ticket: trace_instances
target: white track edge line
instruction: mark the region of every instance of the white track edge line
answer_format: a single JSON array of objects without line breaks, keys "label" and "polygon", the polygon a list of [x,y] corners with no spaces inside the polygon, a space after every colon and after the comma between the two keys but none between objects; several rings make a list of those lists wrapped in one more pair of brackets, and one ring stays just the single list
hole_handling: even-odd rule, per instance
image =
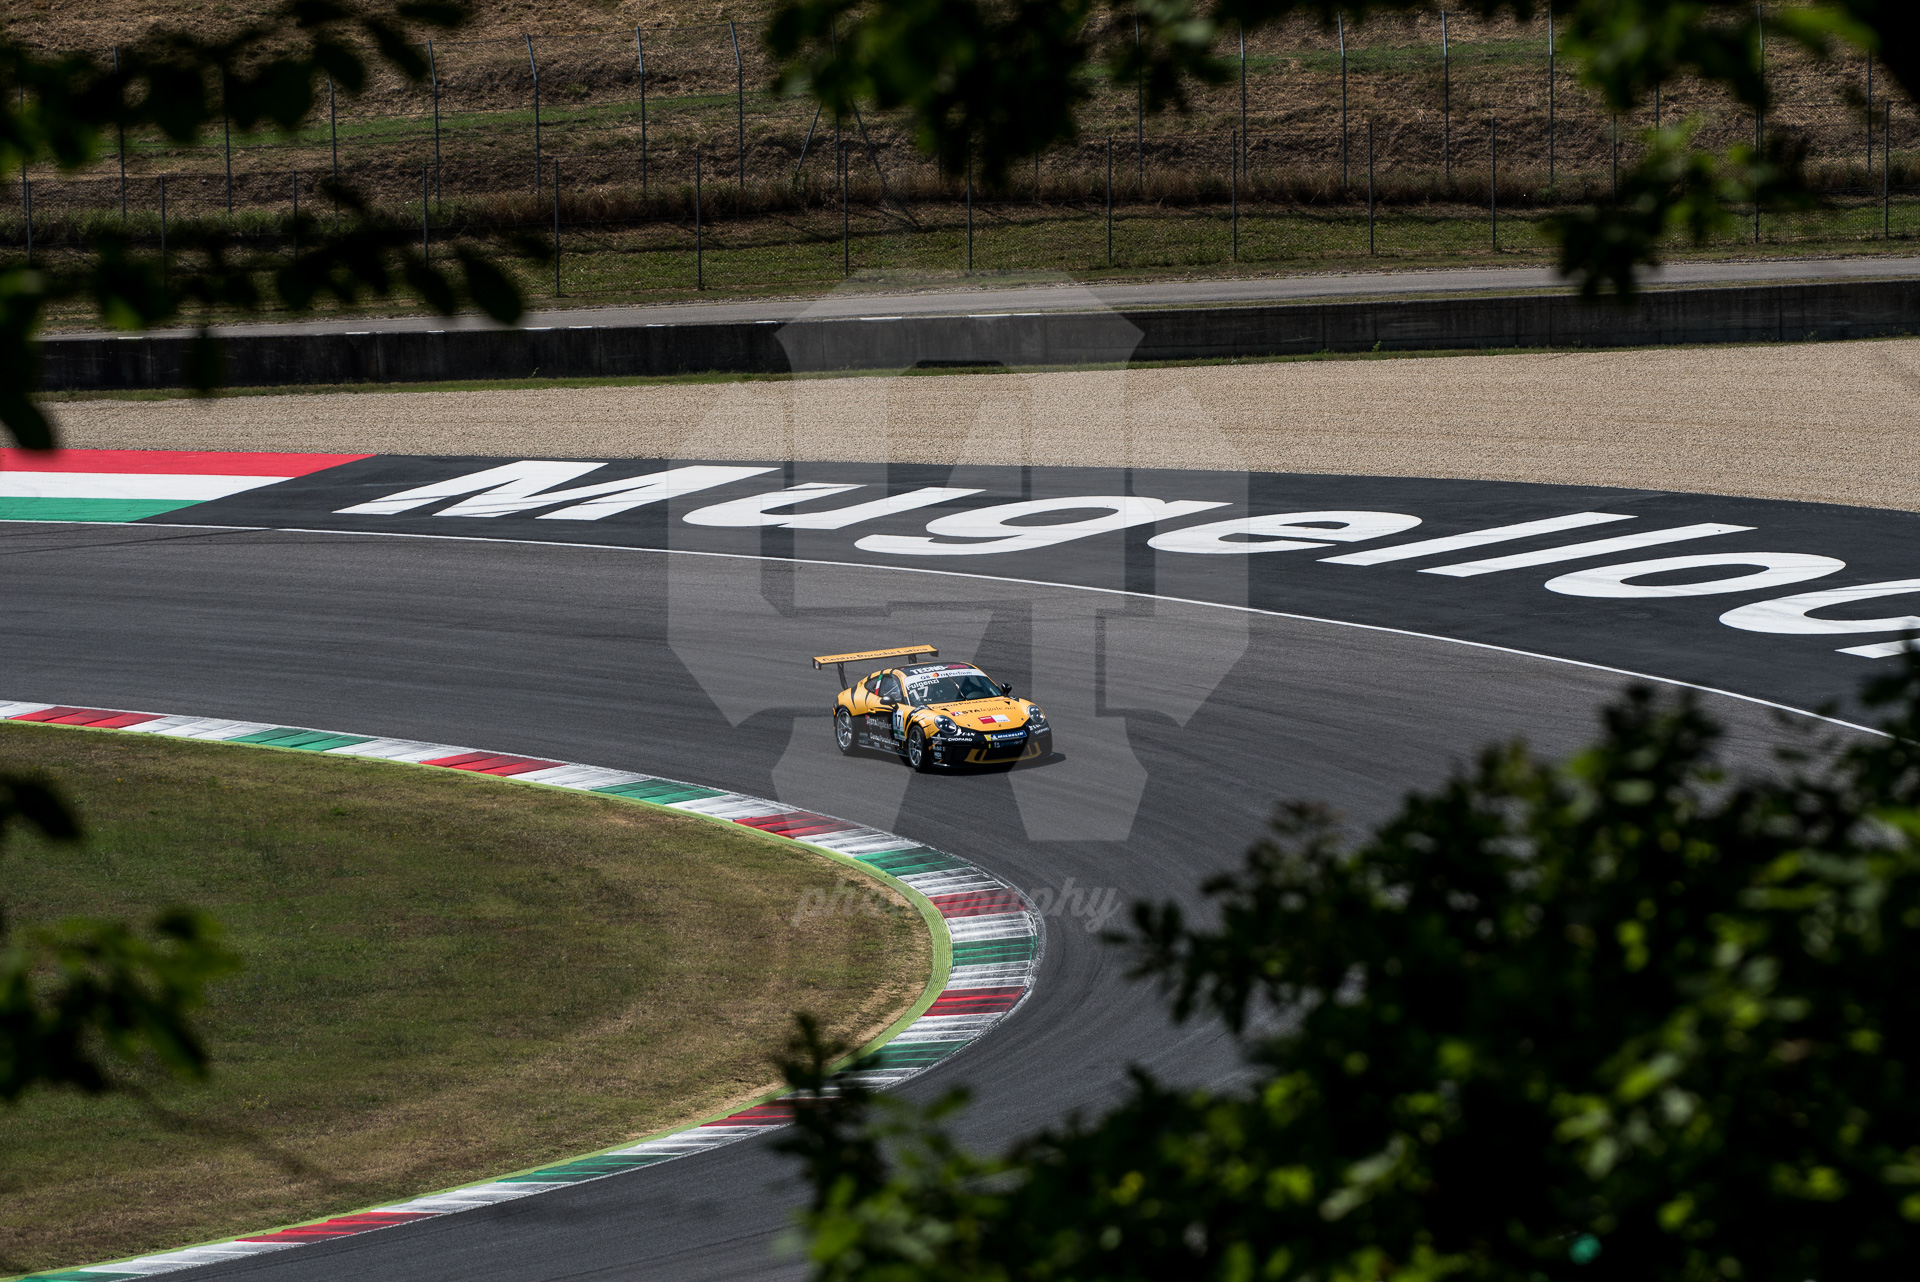
[{"label": "white track edge line", "polygon": [[270,532],[416,539],[636,552],[919,574],[1087,592],[1256,615],[1439,642],[1559,664],[1721,696],[1880,737],[1892,737],[1885,731],[1781,702],[1705,684],[1509,646],[1384,625],[1123,589],[915,566],[667,548],[653,548],[628,545],[414,533],[313,529],[297,527],[198,527]]}]

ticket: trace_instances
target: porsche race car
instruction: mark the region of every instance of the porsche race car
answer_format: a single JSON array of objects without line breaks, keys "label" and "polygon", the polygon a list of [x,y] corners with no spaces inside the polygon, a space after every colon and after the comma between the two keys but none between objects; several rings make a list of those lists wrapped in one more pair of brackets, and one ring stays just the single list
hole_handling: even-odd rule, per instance
[{"label": "porsche race car", "polygon": [[[1011,686],[999,684],[973,663],[938,662],[938,650],[929,644],[813,657],[814,669],[833,664],[844,687],[833,706],[834,739],[843,755],[865,748],[899,754],[915,771],[966,765],[999,765],[1048,756],[1052,750],[1051,729],[1038,705],[1016,698]],[[888,659],[906,660],[897,666],[881,668],[849,685],[845,665]]]}]

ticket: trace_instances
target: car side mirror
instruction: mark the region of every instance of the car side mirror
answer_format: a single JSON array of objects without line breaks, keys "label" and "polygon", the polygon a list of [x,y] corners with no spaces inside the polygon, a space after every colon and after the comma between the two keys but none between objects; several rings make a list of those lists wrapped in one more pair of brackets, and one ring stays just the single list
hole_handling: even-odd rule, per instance
[{"label": "car side mirror", "polygon": [[1002,695],[1011,699],[1014,695],[1013,687],[1009,684],[1005,684],[1001,686]]}]

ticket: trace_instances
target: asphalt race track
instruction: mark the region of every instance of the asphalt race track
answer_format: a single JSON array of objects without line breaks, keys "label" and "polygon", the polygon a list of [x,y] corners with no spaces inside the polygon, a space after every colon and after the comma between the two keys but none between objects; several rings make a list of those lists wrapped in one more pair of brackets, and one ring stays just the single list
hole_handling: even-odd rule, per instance
[{"label": "asphalt race track", "polygon": [[[1919,561],[1912,513],[1700,496],[1463,481],[1020,468],[943,469],[819,464],[678,474],[685,493],[660,490],[663,464],[372,457],[132,525],[0,523],[8,671],[0,696],[256,719],[483,747],[661,774],[768,797],[919,837],[975,861],[1055,905],[1035,995],[1007,1024],[907,1089],[921,1098],[964,1084],[976,1095],[962,1135],[983,1148],[1113,1097],[1130,1062],[1177,1081],[1227,1083],[1237,1071],[1231,1049],[1205,1028],[1172,1028],[1091,928],[1102,903],[1189,895],[1205,874],[1234,862],[1280,798],[1320,798],[1365,825],[1489,740],[1520,735],[1556,754],[1588,739],[1594,710],[1637,672],[1694,684],[1729,728],[1728,757],[1756,765],[1789,728],[1852,733],[1781,709],[1827,705],[1851,719],[1850,692],[1895,660],[1840,651],[1898,641]],[[773,1261],[793,1197],[785,1162],[751,1143],[498,1206],[204,1270],[206,1277],[484,1279],[760,1277],[799,1270]],[[1047,708],[1060,756],[1010,773],[920,777],[880,756],[840,758],[825,713],[836,686],[806,655],[920,640],[979,663]],[[1694,561],[1609,574],[1604,567],[1671,557]],[[1801,596],[1867,584],[1851,603]]]}]

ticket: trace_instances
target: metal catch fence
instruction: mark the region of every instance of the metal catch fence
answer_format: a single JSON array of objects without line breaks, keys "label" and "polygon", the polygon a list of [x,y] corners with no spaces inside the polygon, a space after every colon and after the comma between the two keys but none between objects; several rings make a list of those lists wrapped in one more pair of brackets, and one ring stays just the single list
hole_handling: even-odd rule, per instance
[{"label": "metal catch fence", "polygon": [[918,153],[900,119],[867,110],[838,119],[768,89],[775,73],[755,31],[730,24],[434,42],[426,84],[378,75],[360,95],[329,94],[295,135],[221,133],[200,148],[130,135],[87,174],[27,173],[0,203],[0,242],[32,254],[60,254],[111,228],[157,246],[191,226],[270,253],[293,250],[284,214],[330,214],[329,179],[354,185],[390,216],[418,226],[427,245],[504,228],[554,237],[563,267],[555,287],[569,293],[797,283],[865,270],[1084,270],[1387,257],[1425,260],[1541,249],[1540,218],[1613,192],[1652,129],[1684,121],[1709,146],[1786,137],[1802,149],[1821,207],[1806,211],[1739,210],[1725,241],[1788,254],[1920,235],[1920,118],[1870,62],[1819,61],[1782,51],[1768,64],[1777,102],[1761,120],[1699,83],[1668,84],[1633,117],[1609,116],[1559,55],[1551,22],[1491,24],[1436,10],[1360,28],[1291,25],[1222,47],[1227,83],[1194,87],[1188,113],[1148,118],[1135,85],[1102,84],[1081,115],[1082,137],[1015,169],[991,189]]}]

